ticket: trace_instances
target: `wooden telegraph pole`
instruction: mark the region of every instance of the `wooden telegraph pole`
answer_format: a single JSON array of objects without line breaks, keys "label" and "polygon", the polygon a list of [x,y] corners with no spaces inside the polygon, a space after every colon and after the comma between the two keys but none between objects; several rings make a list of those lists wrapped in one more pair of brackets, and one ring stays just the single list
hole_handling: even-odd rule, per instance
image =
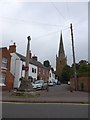
[{"label": "wooden telegraph pole", "polygon": [[74,75],[75,85],[75,89],[77,92],[77,77],[76,70],[75,57],[74,46],[73,33],[72,23],[70,24],[71,34],[72,46],[73,58],[74,70]]}]

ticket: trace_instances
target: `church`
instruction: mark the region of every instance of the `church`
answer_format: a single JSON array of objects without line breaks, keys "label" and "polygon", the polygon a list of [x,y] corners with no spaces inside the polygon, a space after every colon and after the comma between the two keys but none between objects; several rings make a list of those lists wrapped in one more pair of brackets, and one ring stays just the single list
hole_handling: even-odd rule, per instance
[{"label": "church", "polygon": [[56,56],[56,76],[58,80],[60,80],[62,72],[63,69],[66,64],[67,66],[67,57],[65,55],[64,47],[63,42],[62,31],[60,37],[59,47],[58,54]]}]

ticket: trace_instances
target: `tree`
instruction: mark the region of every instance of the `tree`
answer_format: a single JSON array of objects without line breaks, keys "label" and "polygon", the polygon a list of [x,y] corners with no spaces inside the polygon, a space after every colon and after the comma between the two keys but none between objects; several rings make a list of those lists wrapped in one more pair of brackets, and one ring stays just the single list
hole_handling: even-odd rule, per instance
[{"label": "tree", "polygon": [[44,66],[46,67],[50,67],[51,66],[49,60],[45,60],[43,63]]},{"label": "tree", "polygon": [[69,65],[67,65],[63,68],[61,76],[61,82],[63,83],[67,83],[70,79],[70,75],[71,69]]},{"label": "tree", "polygon": [[83,75],[87,75],[88,74],[88,70],[89,66],[87,61],[85,60],[81,60],[79,63],[79,69],[77,70],[78,76]]},{"label": "tree", "polygon": [[[80,60],[82,61],[78,61],[80,62],[76,64],[76,70],[77,76],[88,76],[90,73],[90,67],[89,63],[85,60]],[[74,74],[74,70],[73,65],[72,63],[71,72],[71,76],[75,75]]]}]

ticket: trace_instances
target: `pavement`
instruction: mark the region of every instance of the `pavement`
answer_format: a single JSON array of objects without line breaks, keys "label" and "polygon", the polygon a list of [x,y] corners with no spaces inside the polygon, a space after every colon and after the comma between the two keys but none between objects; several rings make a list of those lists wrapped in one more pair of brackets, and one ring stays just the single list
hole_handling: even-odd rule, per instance
[{"label": "pavement", "polygon": [[17,96],[12,95],[12,91],[10,92],[8,91],[0,92],[0,97],[1,95],[0,100],[2,102],[18,102],[33,103],[79,103],[86,104],[90,104],[89,99],[89,95],[90,93],[85,92],[77,91],[70,92],[69,87],[66,85],[59,85],[61,86],[57,86],[49,87],[49,91],[47,93],[47,90],[43,90],[33,91],[38,94],[39,94],[37,97],[37,95],[33,97],[31,97],[23,96],[25,97]]}]

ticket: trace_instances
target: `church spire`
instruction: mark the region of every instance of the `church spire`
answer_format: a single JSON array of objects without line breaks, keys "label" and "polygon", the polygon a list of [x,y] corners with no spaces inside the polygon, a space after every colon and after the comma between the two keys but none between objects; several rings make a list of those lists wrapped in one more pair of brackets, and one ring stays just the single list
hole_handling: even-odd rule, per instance
[{"label": "church spire", "polygon": [[60,41],[58,54],[58,57],[63,58],[65,58],[65,55],[63,43],[62,33],[61,31]]}]

